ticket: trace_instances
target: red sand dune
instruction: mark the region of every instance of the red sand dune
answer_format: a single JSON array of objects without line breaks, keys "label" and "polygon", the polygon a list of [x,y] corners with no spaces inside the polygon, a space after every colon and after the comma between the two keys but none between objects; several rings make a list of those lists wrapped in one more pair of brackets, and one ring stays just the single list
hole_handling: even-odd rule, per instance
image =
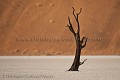
[{"label": "red sand dune", "polygon": [[[69,15],[74,26],[74,29],[77,30],[77,28],[76,23],[72,14],[72,8],[73,6],[76,10],[77,13],[81,7],[83,9],[81,14],[79,18],[81,27],[81,37],[85,35],[89,38],[87,45],[83,50],[82,54],[85,55],[120,55],[120,4],[120,0],[11,0],[0,0],[0,55],[71,55],[75,54],[75,45],[74,38],[72,34],[66,26],[68,22],[67,18]],[[60,39],[73,39],[70,41],[63,41]]]}]

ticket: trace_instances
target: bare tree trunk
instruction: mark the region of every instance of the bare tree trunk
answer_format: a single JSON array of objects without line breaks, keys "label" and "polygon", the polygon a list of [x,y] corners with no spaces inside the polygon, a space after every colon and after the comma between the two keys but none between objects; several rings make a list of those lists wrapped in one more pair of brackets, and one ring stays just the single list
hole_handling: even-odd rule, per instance
[{"label": "bare tree trunk", "polygon": [[86,43],[88,38],[86,38],[86,36],[81,39],[83,40],[80,40],[80,26],[79,22],[78,17],[82,10],[82,8],[80,8],[80,12],[78,14],[77,12],[75,16],[75,12],[74,14],[75,10],[72,6],[73,10],[73,14],[75,19],[77,23],[78,29],[76,34],[74,30],[71,22],[69,16],[68,17],[69,24],[67,24],[67,27],[69,27],[69,29],[73,34],[75,38],[76,44],[76,52],[75,57],[73,63],[71,67],[68,71],[78,71],[80,65],[81,65],[88,59],[86,59],[82,62],[80,62],[81,51],[83,47],[84,48],[86,45]]}]

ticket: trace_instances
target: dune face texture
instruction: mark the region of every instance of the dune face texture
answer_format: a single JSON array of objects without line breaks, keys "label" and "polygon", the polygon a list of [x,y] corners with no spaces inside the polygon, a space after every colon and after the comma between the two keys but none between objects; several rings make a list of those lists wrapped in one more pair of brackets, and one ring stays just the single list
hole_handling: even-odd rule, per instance
[{"label": "dune face texture", "polygon": [[77,26],[73,16],[72,13],[72,7],[76,8],[76,12],[79,12],[80,8],[83,8],[82,12],[79,17],[80,25],[80,30],[81,36],[82,38],[85,34],[89,39],[88,40],[87,46],[82,50],[82,55],[120,55],[120,0],[0,0],[0,55],[71,55],[75,54],[75,51],[76,47],[73,35],[66,26],[68,23],[68,16],[70,16],[71,21],[74,27],[75,32],[77,30]]}]

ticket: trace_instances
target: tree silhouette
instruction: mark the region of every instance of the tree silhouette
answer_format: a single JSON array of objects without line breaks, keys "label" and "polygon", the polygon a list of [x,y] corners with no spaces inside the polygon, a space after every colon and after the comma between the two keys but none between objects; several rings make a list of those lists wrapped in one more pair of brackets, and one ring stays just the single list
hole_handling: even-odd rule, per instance
[{"label": "tree silhouette", "polygon": [[76,52],[74,60],[72,65],[68,71],[80,71],[78,69],[80,65],[81,65],[88,59],[86,59],[82,62],[80,62],[81,51],[86,45],[86,43],[88,39],[85,35],[80,41],[80,29],[79,16],[82,10],[82,9],[81,7],[79,12],[75,14],[75,10],[72,6],[73,11],[73,15],[77,23],[77,25],[78,29],[76,33],[74,30],[71,22],[70,19],[69,15],[68,17],[68,23],[66,27],[68,27],[71,32],[73,33],[76,43]]}]

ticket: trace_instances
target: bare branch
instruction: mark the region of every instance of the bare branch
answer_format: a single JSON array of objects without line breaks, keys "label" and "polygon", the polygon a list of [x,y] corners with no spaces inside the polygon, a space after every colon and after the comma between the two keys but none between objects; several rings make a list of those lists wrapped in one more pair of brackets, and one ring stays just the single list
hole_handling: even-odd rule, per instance
[{"label": "bare branch", "polygon": [[85,64],[83,63],[88,59],[83,60],[85,61],[79,63],[79,65]]},{"label": "bare branch", "polygon": [[76,14],[79,15],[81,13],[82,9],[81,7],[79,13]]},{"label": "bare branch", "polygon": [[68,23],[67,26],[68,28],[69,26],[69,30],[73,33],[74,37],[76,34],[72,26],[69,15],[68,18],[69,25]]},{"label": "bare branch", "polygon": [[75,10],[72,6],[73,10],[73,14],[76,21],[77,19],[77,18],[75,14]]},{"label": "bare branch", "polygon": [[70,17],[68,16],[69,25],[72,26],[72,24],[70,20]]},{"label": "bare branch", "polygon": [[82,10],[82,8],[79,9],[81,10],[77,13],[76,14],[76,18],[78,21],[78,16],[79,16]]},{"label": "bare branch", "polygon": [[81,41],[81,45],[82,44],[84,40],[86,37],[87,36],[84,36]]},{"label": "bare branch", "polygon": [[75,10],[72,6],[73,12],[74,15]]},{"label": "bare branch", "polygon": [[81,43],[81,48],[84,48],[86,45],[88,38],[84,38],[85,42],[83,46]]},{"label": "bare branch", "polygon": [[78,13],[77,12],[75,16],[75,10],[72,6],[73,10],[73,14],[75,18],[75,19],[78,23],[78,17],[80,14],[82,10],[82,8],[80,8],[80,10]]},{"label": "bare branch", "polygon": [[78,33],[80,32],[80,26],[79,22],[78,17],[82,10],[82,8],[79,9],[81,10],[77,13],[76,14],[75,16],[75,10],[72,6],[73,10],[73,14],[78,26],[77,34]]}]

